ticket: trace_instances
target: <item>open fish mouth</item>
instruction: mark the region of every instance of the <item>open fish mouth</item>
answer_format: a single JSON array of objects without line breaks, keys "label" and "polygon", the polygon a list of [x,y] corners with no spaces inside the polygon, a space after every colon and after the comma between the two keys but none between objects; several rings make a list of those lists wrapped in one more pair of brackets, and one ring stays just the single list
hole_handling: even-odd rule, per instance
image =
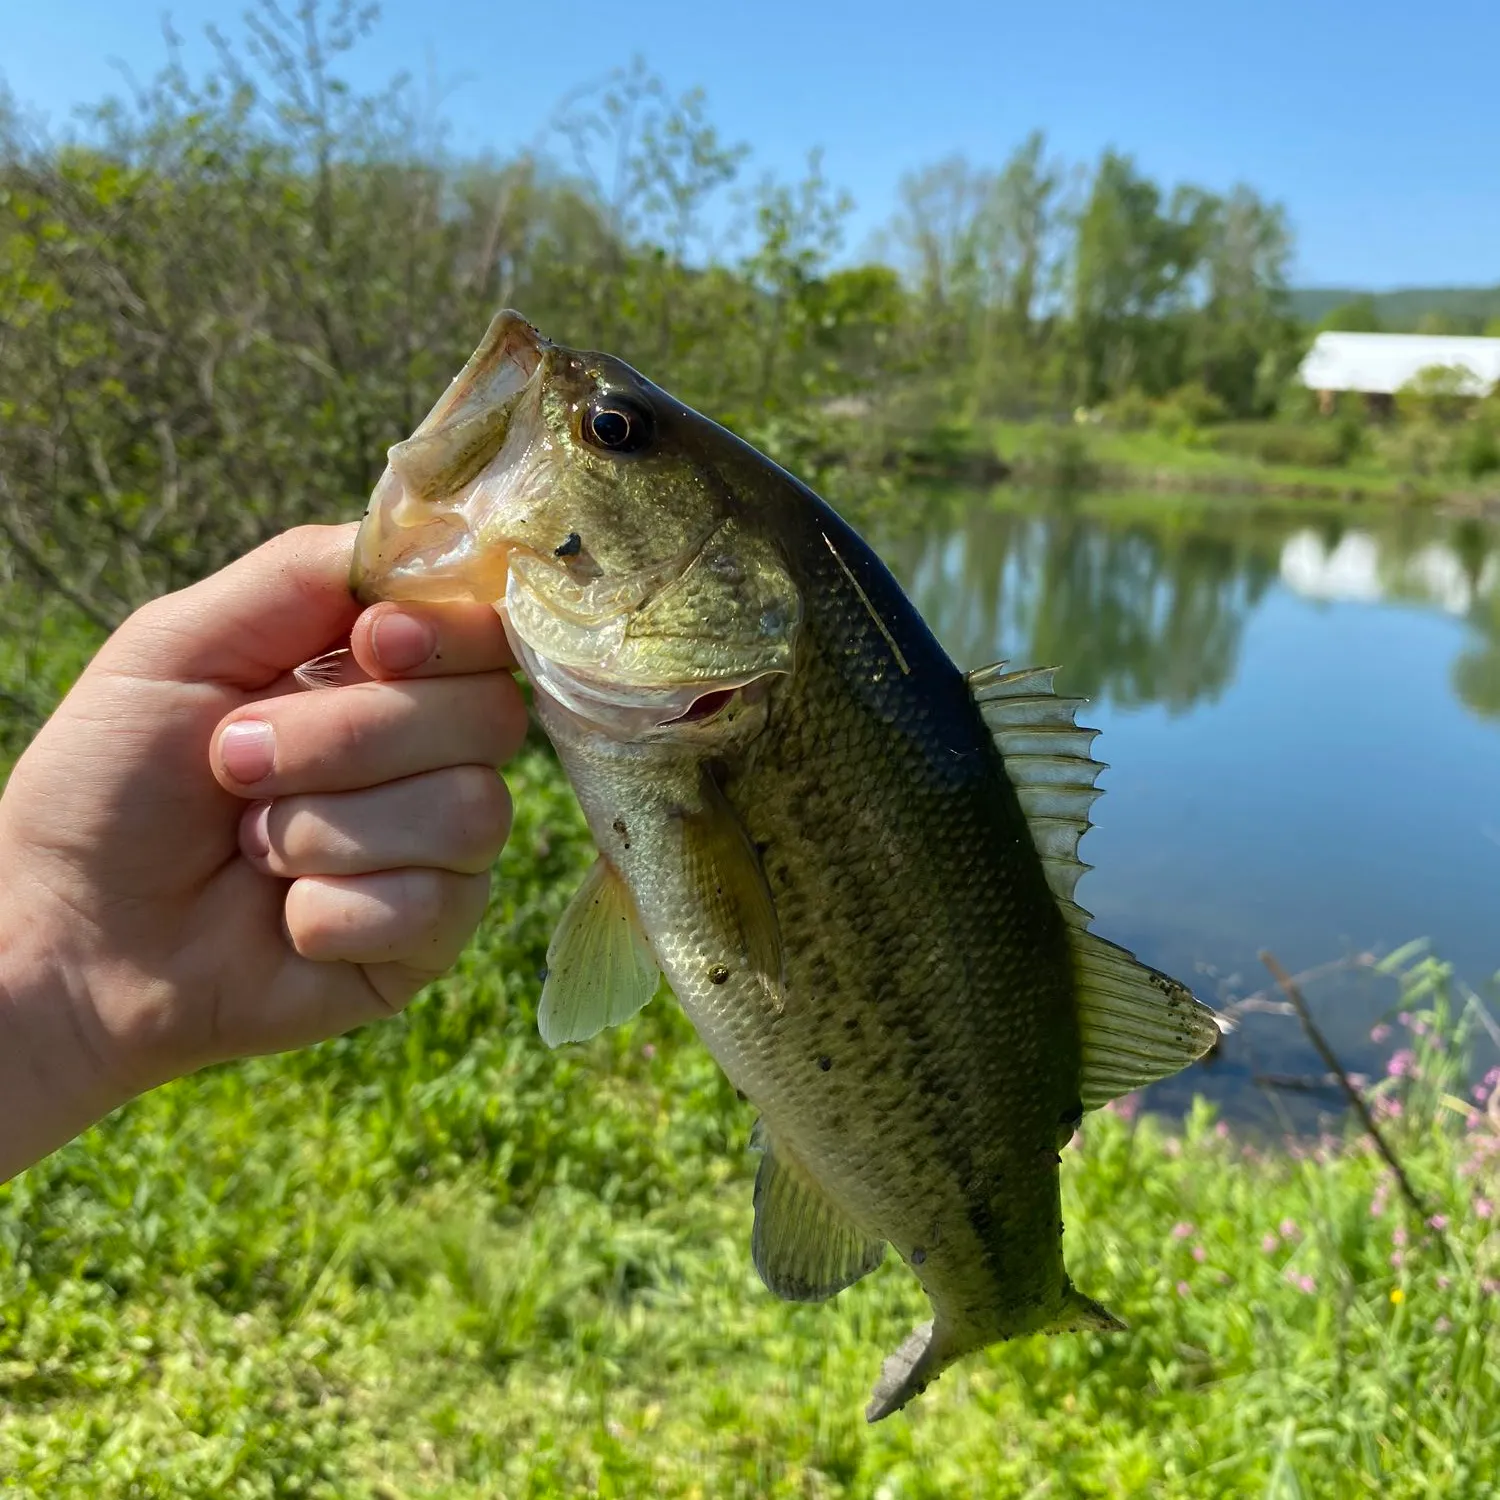
[{"label": "open fish mouth", "polygon": [[502,457],[516,412],[531,391],[550,344],[516,313],[497,314],[478,349],[412,435],[389,449],[386,469],[373,492],[356,541],[350,584],[362,604],[388,599],[496,602],[505,590],[508,548],[482,544],[474,512],[485,503],[486,473]]}]

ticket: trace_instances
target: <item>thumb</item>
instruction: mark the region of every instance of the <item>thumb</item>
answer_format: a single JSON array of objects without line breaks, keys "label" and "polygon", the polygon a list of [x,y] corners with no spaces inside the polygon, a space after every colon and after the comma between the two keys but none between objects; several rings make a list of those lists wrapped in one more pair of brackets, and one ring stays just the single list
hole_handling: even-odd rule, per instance
[{"label": "thumb", "polygon": [[149,603],[127,621],[105,650],[120,660],[110,663],[135,675],[169,680],[211,682],[250,692],[260,691],[346,635],[361,610],[348,585],[356,523],[334,526],[303,526],[281,534],[199,583]]}]

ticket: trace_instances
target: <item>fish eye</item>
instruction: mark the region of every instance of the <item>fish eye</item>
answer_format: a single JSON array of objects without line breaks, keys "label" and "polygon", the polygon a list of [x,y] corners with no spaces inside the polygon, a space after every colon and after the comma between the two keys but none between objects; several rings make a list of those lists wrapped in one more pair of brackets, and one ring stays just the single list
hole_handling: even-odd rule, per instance
[{"label": "fish eye", "polygon": [[653,434],[653,424],[649,411],[631,400],[615,395],[597,399],[586,411],[582,425],[582,436],[594,446],[619,454],[638,452],[649,443]]}]

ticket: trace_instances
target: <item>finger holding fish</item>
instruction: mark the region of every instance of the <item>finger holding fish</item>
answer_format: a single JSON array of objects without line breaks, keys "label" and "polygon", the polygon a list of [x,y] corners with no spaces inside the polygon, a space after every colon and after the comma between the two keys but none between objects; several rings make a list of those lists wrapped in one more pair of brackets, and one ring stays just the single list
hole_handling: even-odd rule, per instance
[{"label": "finger holding fish", "polygon": [[353,791],[454,765],[498,765],[511,757],[524,741],[527,721],[524,701],[514,679],[503,671],[395,682],[363,682],[325,691],[295,693],[247,705],[229,714],[216,730],[211,759],[221,786],[237,795],[265,799],[297,794]]},{"label": "finger holding fish", "polygon": [[246,859],[271,876],[291,879],[311,875],[350,876],[411,867],[474,874],[487,870],[503,849],[511,827],[512,804],[503,779],[485,764],[446,767],[359,790],[321,794],[297,794],[251,804],[241,819],[240,848]]}]

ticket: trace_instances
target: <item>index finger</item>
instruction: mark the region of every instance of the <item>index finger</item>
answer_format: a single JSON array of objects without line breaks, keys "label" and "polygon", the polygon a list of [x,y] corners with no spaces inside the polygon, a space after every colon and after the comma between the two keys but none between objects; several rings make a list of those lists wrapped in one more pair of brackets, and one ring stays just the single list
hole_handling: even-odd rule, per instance
[{"label": "index finger", "polygon": [[385,602],[371,606],[362,613],[351,630],[350,647],[359,666],[372,678],[385,679],[456,675],[513,669],[517,666],[498,613],[490,605],[467,603],[429,604]]}]

